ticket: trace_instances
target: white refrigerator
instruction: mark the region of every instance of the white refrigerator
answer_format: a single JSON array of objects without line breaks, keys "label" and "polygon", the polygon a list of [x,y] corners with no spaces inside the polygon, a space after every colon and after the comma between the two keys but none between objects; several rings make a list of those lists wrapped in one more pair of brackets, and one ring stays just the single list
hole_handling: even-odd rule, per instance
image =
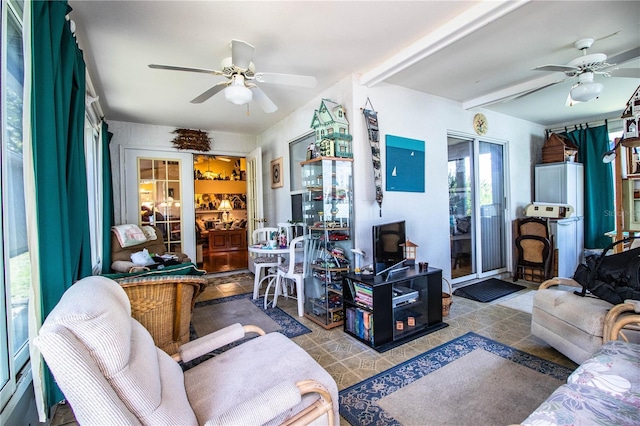
[{"label": "white refrigerator", "polygon": [[583,164],[572,162],[565,162],[561,163],[552,163],[535,165],[535,202],[556,203],[568,204],[574,207],[574,214],[568,219],[550,220],[550,231],[554,238],[557,260],[557,276],[564,277],[572,277],[579,263],[583,262],[584,254],[584,183]]}]

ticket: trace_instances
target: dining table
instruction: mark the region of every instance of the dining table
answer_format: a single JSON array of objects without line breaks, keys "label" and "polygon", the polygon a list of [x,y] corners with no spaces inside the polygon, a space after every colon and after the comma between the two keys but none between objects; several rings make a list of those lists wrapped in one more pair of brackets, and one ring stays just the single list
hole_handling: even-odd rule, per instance
[{"label": "dining table", "polygon": [[[290,250],[289,246],[281,246],[271,247],[266,241],[261,243],[255,244],[248,246],[249,253],[253,253],[261,255],[277,255],[279,264],[281,264],[284,258],[284,255],[288,255]],[[277,277],[277,271],[272,271],[265,275],[260,281],[260,286],[263,280],[268,280],[268,282],[264,297],[264,309],[267,309],[268,305],[268,293],[272,285],[275,285]],[[300,248],[295,250],[298,251],[304,250]]]}]

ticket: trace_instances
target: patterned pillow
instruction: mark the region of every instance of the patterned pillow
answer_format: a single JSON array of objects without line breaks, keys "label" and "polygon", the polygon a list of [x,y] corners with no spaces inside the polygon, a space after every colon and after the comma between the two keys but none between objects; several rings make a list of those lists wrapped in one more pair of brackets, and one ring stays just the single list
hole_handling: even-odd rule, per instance
[{"label": "patterned pillow", "polygon": [[112,230],[115,234],[122,248],[133,246],[147,241],[147,237],[140,227],[134,224],[126,224],[122,225],[113,226]]}]

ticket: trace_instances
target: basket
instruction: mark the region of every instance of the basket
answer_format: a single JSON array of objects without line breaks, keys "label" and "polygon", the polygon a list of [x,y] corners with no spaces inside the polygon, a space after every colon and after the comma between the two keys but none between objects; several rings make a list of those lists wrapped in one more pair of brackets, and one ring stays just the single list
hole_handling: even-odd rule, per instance
[{"label": "basket", "polygon": [[452,302],[452,287],[450,283],[447,279],[443,277],[442,279],[447,283],[449,288],[449,292],[442,292],[442,316],[445,317],[449,315],[450,309]]}]

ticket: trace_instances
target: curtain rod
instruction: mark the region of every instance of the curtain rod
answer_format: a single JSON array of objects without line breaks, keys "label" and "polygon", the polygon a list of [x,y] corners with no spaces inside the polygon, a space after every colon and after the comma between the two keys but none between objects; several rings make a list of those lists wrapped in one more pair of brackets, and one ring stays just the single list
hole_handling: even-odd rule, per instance
[{"label": "curtain rod", "polygon": [[549,134],[552,133],[560,133],[582,127],[595,127],[607,124],[609,132],[614,131],[622,129],[622,119],[619,117],[614,117],[612,118],[596,120],[584,123],[576,123],[554,126],[556,127],[547,128],[545,132]]}]

